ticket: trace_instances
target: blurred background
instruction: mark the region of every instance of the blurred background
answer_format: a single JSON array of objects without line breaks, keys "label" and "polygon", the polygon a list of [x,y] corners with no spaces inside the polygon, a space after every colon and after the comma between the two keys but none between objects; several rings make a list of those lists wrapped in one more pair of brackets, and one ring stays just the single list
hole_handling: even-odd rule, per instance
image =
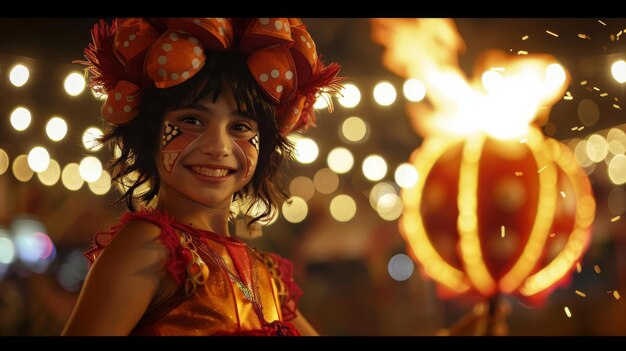
[{"label": "blurred background", "polygon": [[[288,178],[283,185],[294,200],[291,206],[283,207],[277,219],[263,229],[263,236],[250,242],[259,249],[275,251],[295,262],[295,278],[305,292],[299,304],[303,313],[323,335],[435,335],[441,328],[448,328],[473,309],[475,301],[440,298],[434,284],[410,257],[397,225],[403,210],[401,189],[413,187],[419,175],[406,162],[423,141],[408,118],[407,107],[420,103],[428,93],[422,85],[391,73],[382,63],[383,48],[372,40],[370,20],[363,18],[303,19],[326,62],[339,62],[350,86],[341,102],[334,98],[335,112],[329,113],[320,98],[317,125],[302,138],[295,138],[299,155],[286,171]],[[112,227],[126,208],[110,205],[120,193],[101,168],[115,151],[106,148],[92,149],[89,141],[103,129],[99,115],[102,100],[85,87],[83,67],[71,61],[80,60],[96,18],[1,18],[0,23],[0,335],[58,335],[71,312],[88,267],[82,255],[96,231]],[[545,134],[565,144],[588,176],[597,205],[590,245],[567,285],[554,291],[542,306],[528,306],[511,297],[505,297],[512,309],[508,317],[509,335],[626,335],[626,308],[620,294],[626,294],[626,230],[621,217],[626,210],[626,117],[622,105],[626,97],[623,66],[613,64],[626,58],[623,33],[626,29],[626,18],[580,18],[572,19],[462,18],[453,20],[466,46],[458,66],[471,77],[478,56],[490,48],[513,54],[551,53],[571,75],[566,95],[555,104],[541,127]]]}]

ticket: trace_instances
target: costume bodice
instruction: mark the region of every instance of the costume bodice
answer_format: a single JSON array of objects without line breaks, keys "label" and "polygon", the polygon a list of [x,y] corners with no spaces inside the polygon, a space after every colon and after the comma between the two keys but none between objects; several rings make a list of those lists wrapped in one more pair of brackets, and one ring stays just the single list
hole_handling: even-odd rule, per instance
[{"label": "costume bodice", "polygon": [[302,293],[293,280],[291,263],[275,254],[259,252],[240,240],[197,229],[176,221],[156,209],[143,209],[142,211],[126,213],[110,231],[97,233],[94,239],[92,248],[84,253],[92,263],[127,222],[134,220],[146,220],[161,226],[161,240],[171,253],[165,267],[180,287],[171,298],[157,306],[151,305],[131,333],[135,335],[299,335],[298,331],[287,321],[294,318],[297,300]]}]

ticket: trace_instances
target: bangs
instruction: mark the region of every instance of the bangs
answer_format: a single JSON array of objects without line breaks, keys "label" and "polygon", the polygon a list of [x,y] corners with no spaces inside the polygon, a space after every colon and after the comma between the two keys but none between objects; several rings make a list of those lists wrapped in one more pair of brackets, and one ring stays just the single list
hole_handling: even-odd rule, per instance
[{"label": "bangs", "polygon": [[238,113],[257,122],[264,120],[271,121],[275,124],[274,111],[274,105],[268,101],[252,76],[248,69],[245,56],[237,52],[216,52],[207,54],[206,62],[202,69],[185,83],[166,89],[159,89],[161,99],[170,103],[164,106],[164,110],[177,109],[195,103],[207,96],[211,96],[214,104],[225,88],[230,88],[235,99]]}]

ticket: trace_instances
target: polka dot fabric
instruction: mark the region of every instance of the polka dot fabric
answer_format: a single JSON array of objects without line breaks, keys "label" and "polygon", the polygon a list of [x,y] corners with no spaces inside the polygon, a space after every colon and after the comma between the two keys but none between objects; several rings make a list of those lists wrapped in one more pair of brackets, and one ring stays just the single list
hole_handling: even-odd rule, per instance
[{"label": "polka dot fabric", "polygon": [[231,21],[223,18],[173,18],[168,20],[168,26],[171,28],[177,28],[187,32],[196,38],[199,38],[205,49],[221,51],[225,50],[231,46],[233,42],[233,27]]},{"label": "polka dot fabric", "polygon": [[293,42],[291,35],[291,27],[287,18],[259,18],[250,21],[248,24],[239,41],[239,49],[248,54],[260,48],[276,45],[290,47]]},{"label": "polka dot fabric", "polygon": [[294,44],[290,50],[294,60],[299,77],[299,81],[305,83],[309,81],[313,73],[313,69],[316,65],[318,59],[316,49],[316,45],[307,31],[297,27],[293,27],[292,31],[294,39]]},{"label": "polka dot fabric", "polygon": [[[340,67],[334,63],[325,67],[319,59],[314,41],[299,18],[174,18],[164,19],[130,18],[117,20],[110,27],[103,21],[94,27],[92,34],[94,41],[85,51],[86,62],[93,75],[91,81],[92,86],[101,85],[109,96],[102,110],[103,117],[112,124],[124,124],[136,117],[142,89],[152,86],[159,88],[168,88],[183,83],[199,72],[206,62],[206,51],[240,51],[247,55],[247,64],[252,76],[265,93],[268,100],[275,104],[280,133],[285,135],[296,129],[305,129],[315,124],[313,105],[318,94],[322,91],[335,93],[339,90],[341,78],[337,77]],[[133,101],[122,101],[131,97]]]},{"label": "polka dot fabric", "polygon": [[101,110],[101,113],[104,118],[111,123],[116,124],[123,124],[128,122],[134,118],[139,112],[139,107],[141,102],[140,97],[140,88],[131,82],[122,80],[116,86],[108,95],[106,100]]},{"label": "polka dot fabric", "polygon": [[267,48],[262,48],[254,51],[248,58],[248,66],[253,76],[257,82],[275,103],[283,102],[289,99],[294,93],[297,86],[297,78],[295,74],[295,64],[291,55],[288,49],[278,45]]},{"label": "polka dot fabric", "polygon": [[131,18],[124,22],[119,28],[115,35],[114,44],[114,53],[129,72],[141,72],[145,55],[152,44],[158,37],[160,33],[144,19],[140,18]]},{"label": "polka dot fabric", "polygon": [[169,30],[159,37],[152,45],[146,57],[145,68],[146,66],[146,73],[158,88],[168,88],[180,84],[196,74],[202,67],[206,60],[204,50],[199,40],[187,33],[181,30]]}]

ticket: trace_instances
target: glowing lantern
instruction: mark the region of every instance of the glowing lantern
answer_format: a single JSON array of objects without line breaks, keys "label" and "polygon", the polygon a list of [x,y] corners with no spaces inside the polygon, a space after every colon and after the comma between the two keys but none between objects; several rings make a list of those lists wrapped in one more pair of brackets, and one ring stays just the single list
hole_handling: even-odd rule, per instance
[{"label": "glowing lantern", "polygon": [[513,294],[537,302],[567,278],[589,244],[590,228],[595,212],[595,203],[587,177],[577,165],[572,154],[566,146],[552,139],[545,139],[538,130],[532,129],[527,142],[502,141],[488,137],[452,140],[441,138],[429,138],[411,157],[410,161],[422,176],[415,187],[402,191],[405,211],[400,221],[401,232],[415,257],[422,265],[426,273],[439,284],[441,295],[447,297],[474,292],[489,298],[500,293]]},{"label": "glowing lantern", "polygon": [[465,46],[450,19],[375,19],[373,38],[385,46],[384,63],[401,76],[420,79],[428,90],[429,107],[419,104],[408,105],[413,125],[425,138],[422,146],[412,154],[410,161],[420,176],[416,185],[402,191],[404,212],[399,222],[400,231],[407,243],[411,257],[420,263],[422,271],[436,282],[442,297],[476,295],[489,298],[503,294],[516,295],[529,302],[542,302],[554,288],[565,282],[589,245],[595,205],[589,181],[566,146],[542,135],[533,120],[546,121],[551,105],[562,98],[569,79],[564,69],[549,55],[527,55],[519,57],[493,51],[485,53],[477,65],[475,78],[469,83],[458,65],[456,56]]}]

